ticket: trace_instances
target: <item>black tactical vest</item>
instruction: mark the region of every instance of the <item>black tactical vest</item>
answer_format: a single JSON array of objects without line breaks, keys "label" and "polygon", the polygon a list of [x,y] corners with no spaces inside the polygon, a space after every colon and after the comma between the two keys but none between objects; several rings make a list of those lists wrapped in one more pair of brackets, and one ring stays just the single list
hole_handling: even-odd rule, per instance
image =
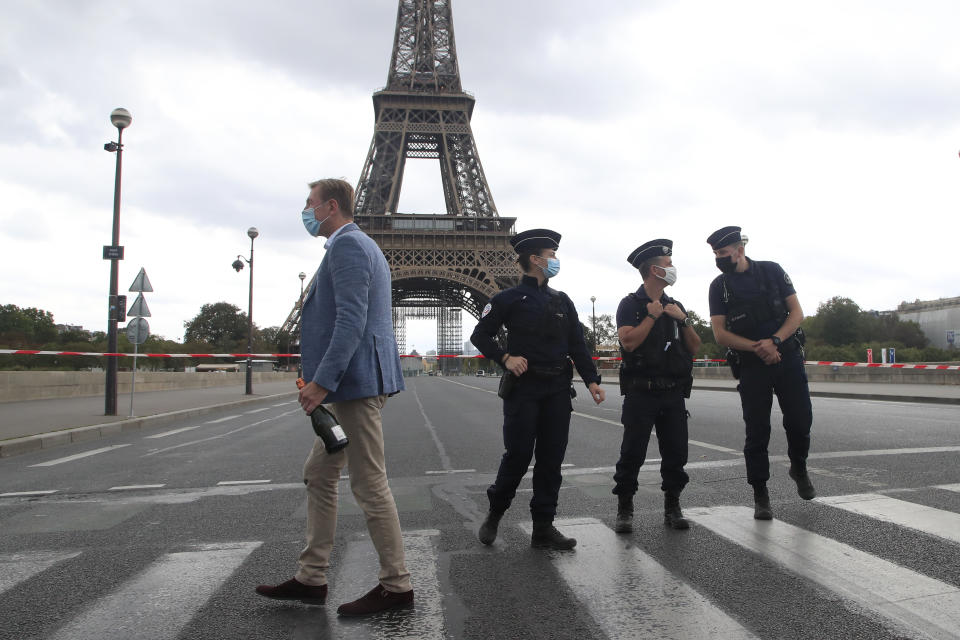
[{"label": "black tactical vest", "polygon": [[760,291],[756,296],[745,297],[734,293],[727,285],[727,274],[722,275],[723,293],[723,301],[728,305],[725,324],[727,330],[737,335],[753,340],[766,338],[782,326],[788,315],[784,300],[780,297],[775,286],[770,283],[767,270],[754,266],[760,271],[756,276]]},{"label": "black tactical vest", "polygon": [[[659,378],[683,379],[689,377],[692,371],[692,356],[685,347],[678,322],[663,313],[655,322],[644,342],[631,352],[626,351],[621,344],[620,351],[622,359],[620,373],[622,379],[636,377],[652,379]],[[634,292],[631,296],[641,305],[641,310],[637,315],[638,324],[648,315],[644,306]]]}]

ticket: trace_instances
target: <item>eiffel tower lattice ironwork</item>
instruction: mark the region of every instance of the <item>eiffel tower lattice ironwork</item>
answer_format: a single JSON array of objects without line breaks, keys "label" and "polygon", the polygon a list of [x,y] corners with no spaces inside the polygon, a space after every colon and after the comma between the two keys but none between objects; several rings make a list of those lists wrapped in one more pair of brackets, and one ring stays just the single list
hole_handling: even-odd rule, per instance
[{"label": "eiffel tower lattice ironwork", "polygon": [[[499,216],[482,168],[470,123],[476,99],[462,89],[456,52],[450,0],[400,0],[387,86],[373,95],[375,122],[373,137],[356,190],[355,221],[382,249],[392,270],[395,327],[401,354],[406,352],[404,309],[431,308],[447,311],[434,313],[438,323],[438,353],[443,356],[461,352],[459,309],[478,317],[489,299],[502,289],[518,284],[519,275],[509,238],[513,235],[515,219]],[[446,209],[444,214],[401,213],[397,212],[406,158],[438,159]],[[299,341],[299,301],[280,331]]]}]

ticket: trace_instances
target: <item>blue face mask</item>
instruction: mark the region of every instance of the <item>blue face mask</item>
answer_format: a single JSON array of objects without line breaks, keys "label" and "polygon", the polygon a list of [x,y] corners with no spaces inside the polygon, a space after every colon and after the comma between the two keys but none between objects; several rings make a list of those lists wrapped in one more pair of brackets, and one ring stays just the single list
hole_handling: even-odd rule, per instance
[{"label": "blue face mask", "polygon": [[315,217],[315,208],[307,208],[302,211],[302,217],[304,226],[309,234],[314,237],[318,236],[322,225],[331,216],[328,216],[321,221],[317,221]]},{"label": "blue face mask", "polygon": [[541,269],[547,278],[551,278],[556,276],[559,272],[560,268],[560,264],[559,259],[555,258],[547,258],[547,266]]}]

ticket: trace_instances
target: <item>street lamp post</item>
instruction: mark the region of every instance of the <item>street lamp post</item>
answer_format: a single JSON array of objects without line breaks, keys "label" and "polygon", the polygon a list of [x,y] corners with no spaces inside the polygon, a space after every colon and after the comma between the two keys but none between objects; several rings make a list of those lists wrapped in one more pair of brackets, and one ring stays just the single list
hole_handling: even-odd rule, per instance
[{"label": "street lamp post", "polygon": [[[111,264],[108,312],[108,353],[116,353],[118,348],[118,321],[122,313],[118,299],[118,260],[123,256],[119,244],[119,226],[122,155],[122,131],[132,123],[132,115],[125,108],[117,108],[110,113],[110,121],[118,130],[118,142],[108,142],[103,146],[106,151],[116,153],[116,162],[112,234],[112,240],[109,256]],[[118,363],[117,356],[107,356],[105,387],[105,415],[117,415],[117,381]],[[105,258],[109,257],[105,248]]]},{"label": "street lamp post", "polygon": [[[304,291],[304,282],[307,275],[305,272],[300,272],[298,276],[301,282],[301,291],[299,301],[299,311],[300,317],[299,324],[300,330],[298,330],[298,335],[302,329],[302,317],[303,309],[302,311]],[[302,378],[303,373],[302,362],[302,356],[298,360],[298,378]],[[298,346],[299,344],[299,336],[298,338]]]},{"label": "street lamp post", "polygon": [[252,376],[252,342],[253,322],[252,318],[253,296],[254,239],[260,234],[254,226],[247,230],[247,234],[250,238],[251,242],[250,256],[249,261],[238,254],[237,259],[232,264],[233,268],[238,272],[242,270],[243,264],[242,260],[246,261],[250,268],[249,289],[248,318],[248,336],[247,347],[246,380],[246,395],[253,395]]},{"label": "street lamp post", "polygon": [[596,356],[598,343],[596,329],[596,324],[595,305],[596,297],[591,295],[592,311],[592,324],[594,348],[594,356]]}]

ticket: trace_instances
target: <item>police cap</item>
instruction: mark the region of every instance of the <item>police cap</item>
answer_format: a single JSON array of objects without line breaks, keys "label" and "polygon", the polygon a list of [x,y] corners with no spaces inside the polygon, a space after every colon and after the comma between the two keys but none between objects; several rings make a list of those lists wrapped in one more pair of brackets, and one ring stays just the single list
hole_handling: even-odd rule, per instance
[{"label": "police cap", "polygon": [[642,263],[654,257],[668,256],[672,255],[672,251],[673,241],[668,239],[654,239],[638,247],[629,255],[627,259],[630,264],[639,269]]},{"label": "police cap", "polygon": [[737,226],[726,226],[716,231],[709,236],[706,241],[710,244],[713,250],[717,250],[734,243],[743,241],[747,242],[747,237],[741,234],[741,227]]},{"label": "police cap", "polygon": [[515,234],[509,241],[518,254],[531,254],[543,249],[558,249],[561,234],[548,229],[532,229]]}]

